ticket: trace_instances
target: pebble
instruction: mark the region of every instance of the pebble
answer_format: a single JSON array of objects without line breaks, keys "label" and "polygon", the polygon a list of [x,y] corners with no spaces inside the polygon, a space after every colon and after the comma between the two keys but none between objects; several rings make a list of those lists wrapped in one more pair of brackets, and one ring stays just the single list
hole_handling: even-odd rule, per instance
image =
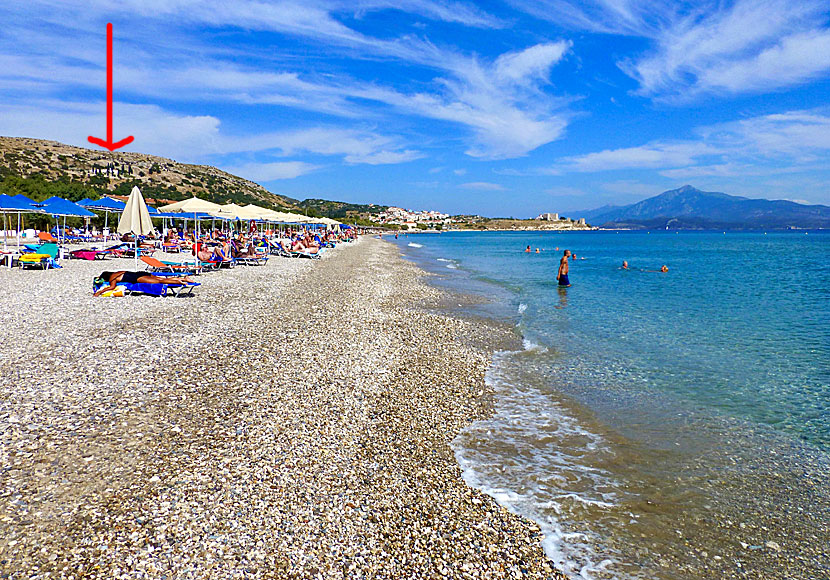
[{"label": "pebble", "polygon": [[465,425],[490,413],[484,375],[491,354],[483,347],[488,329],[429,310],[441,297],[419,279],[425,275],[387,243],[366,239],[334,249],[320,261],[271,258],[266,265],[205,274],[192,298],[91,298],[91,278],[104,270],[133,269],[133,260],[67,261],[62,271],[0,271],[3,355],[0,364],[0,572],[14,578],[502,578],[561,578],[541,551],[538,528],[465,485],[449,443]]}]

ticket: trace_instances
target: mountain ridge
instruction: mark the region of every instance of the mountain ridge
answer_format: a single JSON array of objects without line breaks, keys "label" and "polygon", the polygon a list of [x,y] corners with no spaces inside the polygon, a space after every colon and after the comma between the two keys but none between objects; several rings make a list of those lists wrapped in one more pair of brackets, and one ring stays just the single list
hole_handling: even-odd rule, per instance
[{"label": "mountain ridge", "polygon": [[280,210],[304,211],[298,200],[271,192],[260,185],[212,166],[181,163],[171,159],[143,153],[99,151],[65,144],[55,141],[30,138],[0,136],[0,178],[41,179],[45,182],[67,184],[67,198],[77,197],[76,201],[86,196],[83,192],[91,188],[102,194],[128,194],[133,185],[138,185],[146,197],[166,201],[178,201],[195,195],[216,202],[252,203]]},{"label": "mountain ridge", "polygon": [[830,207],[822,205],[806,205],[786,200],[757,199],[717,192],[705,192],[688,184],[679,188],[665,191],[653,197],[625,206],[608,206],[584,213],[592,224],[605,228],[629,228],[638,229],[664,227],[674,229],[749,229],[830,228]]}]

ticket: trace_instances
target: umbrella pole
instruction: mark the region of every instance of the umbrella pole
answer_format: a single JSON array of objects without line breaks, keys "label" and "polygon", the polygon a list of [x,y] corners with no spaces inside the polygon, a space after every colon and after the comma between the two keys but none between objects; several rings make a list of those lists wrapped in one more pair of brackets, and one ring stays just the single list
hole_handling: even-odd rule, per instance
[{"label": "umbrella pole", "polygon": [[139,253],[138,255],[139,249],[139,235],[134,233],[135,245],[135,271],[138,271],[138,267]]}]

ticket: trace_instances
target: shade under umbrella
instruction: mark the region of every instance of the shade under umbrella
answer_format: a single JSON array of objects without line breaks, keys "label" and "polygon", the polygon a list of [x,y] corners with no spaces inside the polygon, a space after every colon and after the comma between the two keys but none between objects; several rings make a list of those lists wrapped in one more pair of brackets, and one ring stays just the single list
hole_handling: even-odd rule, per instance
[{"label": "shade under umbrella", "polygon": [[135,257],[136,269],[138,268],[139,250],[138,237],[151,233],[154,229],[147,206],[139,189],[136,185],[132,190],[118,224],[117,230],[119,234],[133,233],[135,237]]}]

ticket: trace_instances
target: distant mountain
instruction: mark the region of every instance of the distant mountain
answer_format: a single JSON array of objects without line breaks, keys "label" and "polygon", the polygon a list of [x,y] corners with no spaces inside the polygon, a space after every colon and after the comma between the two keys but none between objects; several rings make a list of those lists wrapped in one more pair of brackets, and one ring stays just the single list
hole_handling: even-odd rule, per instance
[{"label": "distant mountain", "polygon": [[770,229],[803,228],[830,228],[830,207],[822,205],[806,205],[784,200],[753,199],[716,192],[705,192],[687,185],[633,204],[619,207],[607,206],[584,214],[586,219],[594,225],[610,228],[616,227],[641,229],[645,228],[696,229]]}]

